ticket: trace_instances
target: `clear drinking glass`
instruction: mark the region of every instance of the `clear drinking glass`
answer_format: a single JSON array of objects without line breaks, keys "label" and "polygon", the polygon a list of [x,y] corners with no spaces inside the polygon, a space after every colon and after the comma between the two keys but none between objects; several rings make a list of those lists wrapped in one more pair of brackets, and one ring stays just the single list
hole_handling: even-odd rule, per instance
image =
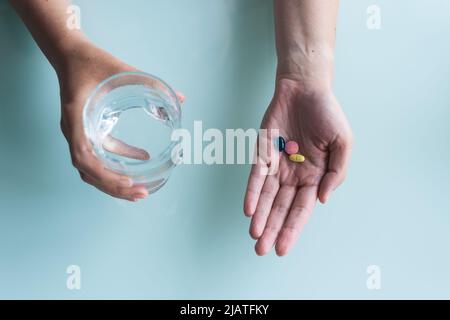
[{"label": "clear drinking glass", "polygon": [[[135,184],[144,185],[150,193],[155,192],[166,183],[173,169],[181,160],[182,155],[179,141],[171,141],[171,135],[173,131],[181,127],[181,108],[176,94],[169,85],[160,79],[152,75],[140,72],[128,72],[114,75],[100,83],[92,93],[85,104],[83,116],[85,133],[91,142],[96,155],[108,169],[129,176]],[[145,150],[150,154],[150,160],[137,160],[111,152],[110,148],[105,148],[104,140],[112,138]]]}]

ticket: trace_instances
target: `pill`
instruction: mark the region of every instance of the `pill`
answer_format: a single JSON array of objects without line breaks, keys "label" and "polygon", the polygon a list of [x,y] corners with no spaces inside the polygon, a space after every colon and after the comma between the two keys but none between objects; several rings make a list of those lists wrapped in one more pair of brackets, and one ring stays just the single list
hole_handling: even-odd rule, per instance
[{"label": "pill", "polygon": [[281,152],[285,150],[286,143],[284,138],[281,136],[279,136],[278,141],[278,150]]},{"label": "pill", "polygon": [[301,163],[305,161],[305,157],[303,155],[299,154],[291,154],[290,156],[289,154],[289,159],[294,162]]},{"label": "pill", "polygon": [[297,142],[290,140],[292,141],[288,141],[285,146],[285,152],[290,155],[292,154],[296,154],[299,150],[299,144],[298,146]]}]

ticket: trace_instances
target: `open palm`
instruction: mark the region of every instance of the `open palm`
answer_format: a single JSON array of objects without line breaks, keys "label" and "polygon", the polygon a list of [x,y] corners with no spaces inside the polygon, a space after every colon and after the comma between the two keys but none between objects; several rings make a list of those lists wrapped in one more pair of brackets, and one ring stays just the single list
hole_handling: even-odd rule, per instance
[{"label": "open palm", "polygon": [[255,249],[258,254],[263,255],[270,251],[275,244],[277,255],[285,255],[294,244],[312,212],[318,198],[324,204],[333,190],[344,180],[346,169],[351,152],[352,138],[351,130],[345,116],[333,94],[327,90],[319,92],[315,91],[306,92],[297,82],[287,79],[283,79],[278,81],[274,97],[262,121],[261,128],[266,129],[278,129],[281,135],[287,140],[297,141],[300,147],[299,153],[307,157],[304,163],[295,163],[289,160],[285,153],[280,155],[279,167],[275,174],[269,175],[260,175],[260,164],[254,165],[250,174],[244,205],[245,214],[252,217],[250,232],[251,236],[257,240]]}]

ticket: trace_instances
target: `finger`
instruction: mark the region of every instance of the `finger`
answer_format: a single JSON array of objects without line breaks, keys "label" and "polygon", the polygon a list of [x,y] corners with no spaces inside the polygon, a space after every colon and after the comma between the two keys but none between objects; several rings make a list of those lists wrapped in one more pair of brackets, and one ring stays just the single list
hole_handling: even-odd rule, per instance
[{"label": "finger", "polygon": [[257,242],[255,246],[256,253],[259,255],[265,255],[271,250],[275,243],[277,237],[289,212],[292,203],[296,195],[297,189],[293,186],[282,186],[278,192],[273,205],[263,233]]},{"label": "finger", "polygon": [[77,104],[64,105],[65,121],[62,121],[62,128],[69,145],[73,164],[82,174],[82,179],[106,193],[115,197],[124,199],[133,200],[140,196],[139,198],[146,197],[148,194],[147,190],[141,186],[133,186],[133,182],[131,178],[124,175],[118,174],[106,169],[100,161],[94,155],[91,144],[88,140],[85,134],[82,122],[78,121],[75,122],[67,121],[67,119],[75,119],[79,118]]},{"label": "finger", "polygon": [[322,203],[326,203],[331,193],[344,181],[348,164],[350,157],[351,151],[351,147],[349,143],[341,142],[331,146],[330,151],[329,161],[326,173],[322,179],[320,185],[319,195],[319,199]]},{"label": "finger", "polygon": [[180,103],[184,103],[185,99],[186,99],[183,93],[179,92],[176,93],[178,99]]},{"label": "finger", "polygon": [[255,239],[260,238],[263,232],[274,200],[277,193],[279,189],[279,184],[277,178],[273,176],[268,176],[265,181],[260,195],[254,215],[253,215],[250,227],[250,235]]},{"label": "finger", "polygon": [[82,174],[82,179],[86,182],[94,186],[100,190],[114,197],[131,200],[134,200],[138,198],[142,199],[148,196],[147,190],[141,186],[133,186],[133,182],[131,178],[111,171],[105,168],[101,162],[96,158],[89,147],[73,146],[71,152],[73,164]]},{"label": "finger", "polygon": [[82,147],[71,147],[71,152],[73,165],[80,171],[85,174],[97,181],[102,181],[122,187],[131,187],[133,183],[129,177],[115,173],[111,171],[106,169],[103,165],[94,155],[92,151],[89,147],[84,148]]},{"label": "finger", "polygon": [[110,135],[108,135],[104,140],[103,144],[103,148],[108,151],[128,158],[145,161],[150,159],[150,156],[148,152],[144,150],[127,144],[117,139]]},{"label": "finger", "polygon": [[286,254],[297,240],[304,226],[307,222],[313,210],[317,197],[317,186],[305,186],[299,189],[291,206],[289,214],[284,223],[276,241],[276,251],[277,255],[282,256]]},{"label": "finger", "polygon": [[141,199],[145,199],[148,195],[147,190],[141,186],[134,186],[130,188],[123,188],[115,191],[110,188],[103,185],[97,181],[90,177],[85,174],[81,173],[82,179],[85,182],[91,185],[101,191],[113,197],[126,200],[135,202]]},{"label": "finger", "polygon": [[263,164],[259,162],[252,165],[252,168],[249,177],[245,196],[244,203],[244,212],[246,216],[251,217],[255,212],[256,208],[264,183],[266,179],[266,175],[262,173],[262,168]]},{"label": "finger", "polygon": [[244,214],[249,217],[254,215],[263,185],[268,175],[273,175],[278,167],[278,163],[274,164],[272,156],[276,155],[281,156],[273,150],[273,137],[270,135],[271,131],[264,130],[260,130],[260,134],[258,136],[257,144],[255,147],[252,170],[249,177],[244,203]]},{"label": "finger", "polygon": [[112,186],[98,181],[86,174],[82,172],[80,172],[81,179],[85,182],[93,186],[103,192],[113,197],[131,201],[135,202],[148,196],[148,192],[144,187],[139,185],[130,187],[120,187],[116,189],[113,189]]},{"label": "finger", "polygon": [[84,167],[80,164],[79,169],[88,178],[87,182],[102,191],[114,197],[135,201],[137,199],[143,199],[147,197],[148,193],[145,187],[138,185],[133,185],[133,181],[129,177],[115,173],[105,168],[101,165],[93,164],[92,160],[88,160],[89,164]]},{"label": "finger", "polygon": [[104,180],[114,184],[118,184],[124,187],[132,187],[132,181],[129,177],[118,174],[108,170],[104,166],[97,158],[94,154],[91,143],[87,139],[84,133],[82,125],[76,124],[69,130],[70,133],[68,138],[73,165],[80,171],[85,174],[98,181],[100,180]]}]

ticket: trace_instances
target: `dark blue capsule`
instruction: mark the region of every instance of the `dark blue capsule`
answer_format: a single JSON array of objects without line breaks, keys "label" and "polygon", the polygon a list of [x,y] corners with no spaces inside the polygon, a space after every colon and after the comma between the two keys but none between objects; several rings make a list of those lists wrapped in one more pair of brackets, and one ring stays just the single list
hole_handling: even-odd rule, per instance
[{"label": "dark blue capsule", "polygon": [[279,152],[283,152],[285,150],[285,146],[286,144],[285,139],[281,136],[279,136],[278,141],[278,148]]}]

